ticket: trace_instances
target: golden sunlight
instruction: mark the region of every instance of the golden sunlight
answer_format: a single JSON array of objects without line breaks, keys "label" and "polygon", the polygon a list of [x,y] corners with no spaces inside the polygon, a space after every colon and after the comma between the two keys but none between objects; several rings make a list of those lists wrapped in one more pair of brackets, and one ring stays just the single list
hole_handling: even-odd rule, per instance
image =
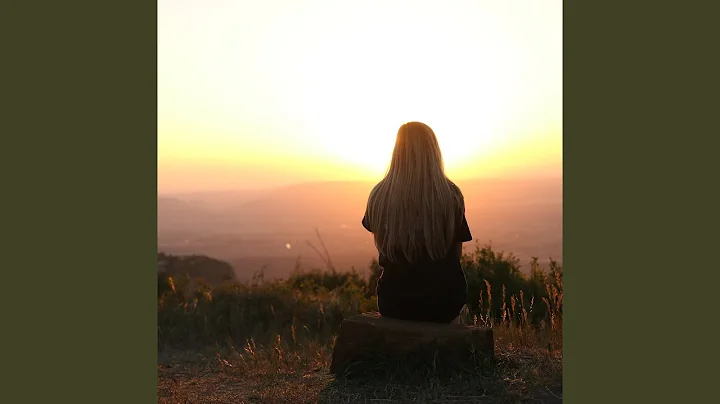
[{"label": "golden sunlight", "polygon": [[[477,15],[474,23],[480,25],[481,29],[453,24],[451,16],[420,8],[413,14],[413,25],[400,30],[397,22],[408,16],[407,9],[385,7],[381,17],[368,12],[352,19],[330,19],[312,27],[312,41],[302,53],[294,52],[291,80],[285,81],[305,121],[308,140],[334,160],[364,167],[376,174],[382,172],[388,164],[396,130],[402,123],[413,120],[424,121],[436,130],[448,167],[460,165],[464,160],[478,158],[484,148],[490,148],[499,142],[509,120],[521,113],[526,95],[516,83],[519,62],[515,56],[519,52],[511,41],[503,41],[502,28],[490,18]],[[281,47],[297,45],[277,38],[272,44],[273,51],[284,55],[293,51]],[[296,20],[283,20],[281,24],[291,32],[310,29],[305,25],[298,26]],[[494,41],[477,41],[478,36],[494,37]],[[362,29],[371,20],[373,29]]]},{"label": "golden sunlight", "polygon": [[[445,3],[434,1],[382,1],[346,2],[323,0],[218,1],[208,5],[160,0],[158,30],[158,158],[164,181],[180,182],[182,161],[226,166],[228,170],[292,170],[293,180],[377,178],[388,165],[397,130],[402,123],[415,120],[427,123],[437,134],[448,170],[466,176],[476,175],[465,167],[515,167],[562,156],[562,1],[556,0],[513,2],[466,0]],[[534,154],[523,151],[529,144],[541,145]]]}]

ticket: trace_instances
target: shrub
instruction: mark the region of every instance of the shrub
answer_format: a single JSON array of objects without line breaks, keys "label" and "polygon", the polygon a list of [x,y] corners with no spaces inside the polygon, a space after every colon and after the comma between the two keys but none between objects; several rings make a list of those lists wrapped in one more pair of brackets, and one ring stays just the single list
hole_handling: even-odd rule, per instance
[{"label": "shrub", "polygon": [[[332,270],[293,271],[287,280],[266,281],[261,273],[246,283],[221,283],[213,287],[188,275],[169,272],[158,272],[158,340],[162,346],[189,346],[223,344],[245,346],[249,343],[270,343],[278,339],[297,341],[314,341],[320,344],[331,344],[343,318],[364,312],[376,310],[375,286],[382,269],[374,259],[366,276],[355,271],[339,272]],[[537,259],[532,259],[528,275],[520,271],[520,264],[513,255],[495,251],[487,244],[462,257],[462,263],[468,283],[468,303],[463,318],[464,322],[479,324],[503,330],[498,337],[511,339],[519,344],[531,344],[561,348],[562,306],[562,267],[552,260],[547,269],[541,268]]]}]

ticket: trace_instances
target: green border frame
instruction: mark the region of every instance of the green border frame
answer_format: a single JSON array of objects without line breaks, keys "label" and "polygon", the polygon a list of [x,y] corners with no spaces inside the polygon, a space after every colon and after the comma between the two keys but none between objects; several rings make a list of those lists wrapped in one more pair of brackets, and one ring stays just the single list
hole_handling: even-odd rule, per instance
[{"label": "green border frame", "polygon": [[157,403],[156,235],[157,155],[157,7],[156,2],[134,1],[112,3],[65,1],[44,3],[4,2],[0,15],[3,46],[1,96],[4,100],[1,117],[3,181],[3,222],[2,304],[3,366],[6,370],[0,390],[0,402]]},{"label": "green border frame", "polygon": [[[156,101],[157,3],[136,1],[113,4],[65,1],[42,4],[14,2],[2,6],[0,26],[4,34],[2,143],[4,261],[3,266],[3,364],[10,372],[0,390],[3,402],[47,402],[136,403],[157,401],[156,286]],[[714,139],[719,133],[711,78],[719,71],[714,44],[717,11],[701,10],[688,14],[689,5],[661,5],[656,2],[565,2],[564,21],[564,177],[565,357],[564,398],[571,403],[704,402],[714,399],[716,364],[707,358],[717,343],[710,330],[714,313],[712,290],[703,293],[701,284],[713,285],[713,215],[720,203],[706,188],[718,182],[708,161],[716,161]]]},{"label": "green border frame", "polygon": [[720,203],[706,191],[696,190],[718,182],[707,161],[717,161],[717,147],[710,147],[719,132],[717,120],[717,92],[709,91],[710,77],[718,77],[717,51],[711,63],[712,38],[720,37],[719,33],[710,34],[708,27],[716,27],[717,11],[691,9],[691,3],[635,2],[564,2],[564,10],[564,306],[564,398],[569,403],[687,403],[716,401],[717,394],[710,375],[718,373],[715,362],[706,361],[712,338],[707,322],[716,310],[700,284],[715,285],[703,268],[718,267],[710,253],[718,248],[712,243],[714,226],[704,230]]}]

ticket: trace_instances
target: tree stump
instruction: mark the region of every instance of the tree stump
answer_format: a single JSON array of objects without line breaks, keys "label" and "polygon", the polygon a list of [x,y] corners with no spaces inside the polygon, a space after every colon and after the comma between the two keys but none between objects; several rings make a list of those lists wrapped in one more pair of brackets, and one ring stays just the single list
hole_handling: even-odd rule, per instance
[{"label": "tree stump", "polygon": [[464,366],[470,358],[492,358],[494,354],[493,330],[477,326],[467,326],[459,324],[441,324],[398,320],[381,316],[377,313],[365,313],[343,320],[333,353],[330,371],[338,376],[344,375],[349,367],[362,362],[394,360],[417,363],[418,359],[424,358],[434,364],[440,359],[446,365],[458,368]]}]

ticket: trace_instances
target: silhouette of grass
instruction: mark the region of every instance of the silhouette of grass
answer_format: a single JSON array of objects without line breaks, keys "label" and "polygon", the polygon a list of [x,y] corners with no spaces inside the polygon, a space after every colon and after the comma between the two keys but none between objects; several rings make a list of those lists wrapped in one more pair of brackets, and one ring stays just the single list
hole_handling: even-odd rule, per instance
[{"label": "silhouette of grass", "polygon": [[479,247],[462,258],[472,298],[461,318],[465,324],[479,324],[493,328],[496,348],[493,363],[476,363],[451,374],[441,368],[419,364],[409,367],[379,359],[364,369],[364,377],[337,380],[327,372],[341,319],[363,312],[376,310],[374,284],[378,269],[376,261],[371,264],[369,274],[336,271],[329,265],[327,270],[294,271],[287,280],[266,281],[260,274],[248,283],[208,287],[167,277],[162,280],[169,284],[158,297],[159,378],[158,383],[159,403],[214,403],[227,402],[250,403],[353,403],[410,402],[457,403],[562,402],[562,268],[551,261],[550,269],[541,269],[533,260],[529,278],[519,273],[519,265],[512,256],[494,252],[490,246]]}]

